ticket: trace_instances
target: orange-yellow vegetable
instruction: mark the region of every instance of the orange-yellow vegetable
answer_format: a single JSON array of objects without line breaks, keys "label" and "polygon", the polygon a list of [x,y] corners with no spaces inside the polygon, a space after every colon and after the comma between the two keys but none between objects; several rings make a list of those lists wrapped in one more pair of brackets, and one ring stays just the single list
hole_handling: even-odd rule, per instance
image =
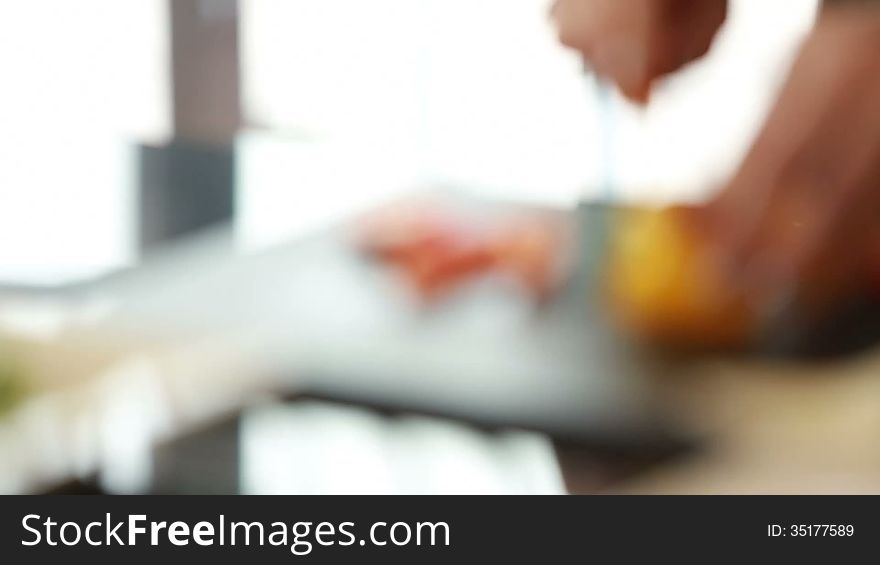
[{"label": "orange-yellow vegetable", "polygon": [[740,293],[726,285],[724,279],[707,256],[701,232],[691,208],[630,208],[620,210],[615,220],[610,243],[608,270],[608,289],[614,317],[625,330],[647,341],[670,345],[701,348],[727,348],[745,346],[753,336],[756,328],[755,316]]}]

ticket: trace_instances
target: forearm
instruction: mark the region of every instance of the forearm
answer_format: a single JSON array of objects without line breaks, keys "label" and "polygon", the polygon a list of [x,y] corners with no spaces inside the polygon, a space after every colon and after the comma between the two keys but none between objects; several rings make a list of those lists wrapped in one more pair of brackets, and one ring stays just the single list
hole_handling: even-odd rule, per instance
[{"label": "forearm", "polygon": [[820,0],[820,4],[823,9],[828,7],[832,7],[842,5],[874,4],[880,5],[880,1],[879,3],[878,0]]}]

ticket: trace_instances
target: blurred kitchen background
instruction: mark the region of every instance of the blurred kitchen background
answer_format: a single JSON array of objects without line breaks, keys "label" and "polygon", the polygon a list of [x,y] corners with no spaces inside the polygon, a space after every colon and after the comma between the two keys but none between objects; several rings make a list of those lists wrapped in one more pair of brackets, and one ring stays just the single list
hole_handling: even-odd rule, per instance
[{"label": "blurred kitchen background", "polygon": [[[669,448],[619,449],[570,437],[505,417],[501,429],[456,418],[474,408],[424,410],[349,392],[310,394],[299,402],[287,368],[337,338],[330,323],[325,341],[294,342],[296,337],[315,339],[308,327],[288,337],[266,329],[268,322],[299,327],[325,323],[320,308],[368,316],[357,300],[329,294],[320,276],[297,278],[297,291],[320,303],[306,314],[260,297],[278,291],[278,248],[309,238],[391,202],[438,193],[461,199],[565,212],[591,201],[694,202],[710,196],[739,163],[815,14],[816,0],[733,1],[731,16],[709,57],[657,86],[650,107],[633,108],[585,72],[579,59],[557,44],[545,0],[84,0],[5,0],[0,3],[0,308],[7,374],[39,370],[38,384],[9,384],[19,398],[0,418],[0,493],[61,490],[116,492],[454,492],[745,491],[874,488],[859,472],[873,462],[837,454],[838,467],[815,470],[839,432],[859,446],[847,423],[838,421],[806,441],[803,423],[830,410],[827,399],[871,429],[878,417],[861,389],[833,389],[822,376],[807,378],[794,395],[785,393],[792,369],[757,369],[739,380],[725,365],[711,381],[668,386],[703,427],[697,435],[721,434],[728,441],[711,443],[709,459],[685,447],[666,464]],[[787,465],[810,470],[800,482],[787,483]],[[393,341],[402,348],[418,330],[408,325]],[[766,426],[748,423],[753,411],[771,419]],[[795,446],[787,462],[779,462],[780,445]],[[874,389],[873,380],[856,376],[845,381]],[[212,301],[187,308],[202,293]],[[504,313],[518,323],[530,315]],[[215,283],[233,277],[237,286]]]}]

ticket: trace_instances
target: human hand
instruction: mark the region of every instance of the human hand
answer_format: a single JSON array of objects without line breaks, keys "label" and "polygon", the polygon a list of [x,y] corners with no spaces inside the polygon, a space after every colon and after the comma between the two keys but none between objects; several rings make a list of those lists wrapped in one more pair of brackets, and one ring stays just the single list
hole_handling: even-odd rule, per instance
[{"label": "human hand", "polygon": [[822,14],[813,33],[806,40],[772,112],[734,179],[710,205],[713,249],[726,270],[765,311],[794,306],[810,319],[821,315],[837,301],[865,283],[876,254],[880,223],[880,9],[868,4],[828,9]]},{"label": "human hand", "polygon": [[551,11],[551,15],[562,43],[579,51],[596,73],[614,82],[625,96],[640,103],[647,102],[653,81],[704,55],[708,50],[717,31],[725,19],[727,10],[727,0],[556,0]]}]

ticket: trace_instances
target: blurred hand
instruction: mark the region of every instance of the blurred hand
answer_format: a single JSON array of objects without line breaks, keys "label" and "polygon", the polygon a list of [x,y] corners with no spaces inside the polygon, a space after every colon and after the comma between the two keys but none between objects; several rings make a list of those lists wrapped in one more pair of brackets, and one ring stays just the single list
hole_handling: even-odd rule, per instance
[{"label": "blurred hand", "polygon": [[652,82],[659,77],[675,70],[707,53],[716,32],[726,18],[727,0],[555,0],[551,13],[562,43],[579,51],[597,73],[613,81],[625,96],[640,103],[647,102]]},{"label": "blurred hand", "polygon": [[880,219],[880,8],[868,3],[851,7],[826,10],[802,48],[773,111],[734,179],[710,206],[717,253],[725,262],[729,271],[758,300],[767,305],[795,301],[808,314],[819,314],[836,299],[864,282]]}]

